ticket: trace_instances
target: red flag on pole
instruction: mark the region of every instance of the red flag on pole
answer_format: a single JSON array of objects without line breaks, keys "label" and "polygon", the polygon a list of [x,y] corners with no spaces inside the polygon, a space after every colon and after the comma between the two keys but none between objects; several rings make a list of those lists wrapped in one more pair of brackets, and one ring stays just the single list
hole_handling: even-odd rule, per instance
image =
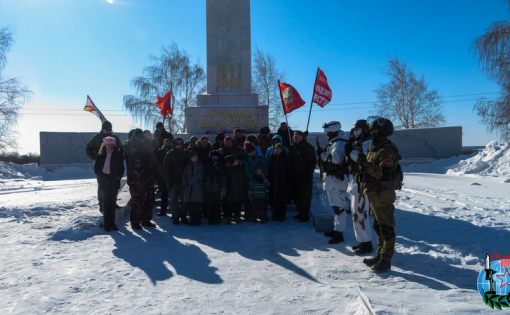
[{"label": "red flag on pole", "polygon": [[171,105],[171,101],[173,97],[172,91],[168,91],[163,97],[157,96],[156,104],[161,110],[161,114],[164,118],[168,115],[173,113],[173,111]]},{"label": "red flag on pole", "polygon": [[326,106],[330,102],[332,98],[332,92],[328,84],[326,75],[324,73],[321,69],[318,69],[316,79],[314,86],[314,90],[312,102],[317,104],[322,107]]},{"label": "red flag on pole", "polygon": [[287,83],[278,81],[283,110],[285,115],[302,106],[306,103],[301,97],[295,88],[291,85]]}]

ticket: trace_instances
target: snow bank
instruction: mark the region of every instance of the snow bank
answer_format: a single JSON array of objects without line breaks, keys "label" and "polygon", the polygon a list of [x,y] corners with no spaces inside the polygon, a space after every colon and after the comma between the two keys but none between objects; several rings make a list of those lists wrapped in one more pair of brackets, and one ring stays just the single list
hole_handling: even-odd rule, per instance
[{"label": "snow bank", "polygon": [[487,176],[500,177],[504,178],[504,182],[510,182],[510,143],[499,143],[496,141],[492,141],[486,145],[485,149],[480,152],[476,155],[468,159],[460,161],[457,166],[451,168],[446,172],[449,174],[471,174]]},{"label": "snow bank", "polygon": [[91,166],[72,166],[64,167],[51,171],[50,171],[43,167],[39,167],[36,163],[26,164],[17,164],[9,162],[0,162],[0,179],[33,179],[58,180],[92,178],[95,176]]}]

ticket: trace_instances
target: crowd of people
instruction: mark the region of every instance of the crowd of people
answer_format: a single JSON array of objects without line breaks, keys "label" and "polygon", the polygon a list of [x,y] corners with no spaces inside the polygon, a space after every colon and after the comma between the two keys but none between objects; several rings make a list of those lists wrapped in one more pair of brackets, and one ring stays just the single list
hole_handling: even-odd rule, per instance
[{"label": "crowd of people", "polygon": [[350,131],[342,131],[340,122],[332,121],[322,125],[330,143],[323,149],[317,141],[317,149],[307,141],[307,133],[299,130],[292,130],[284,121],[274,135],[268,126],[261,128],[258,135],[244,135],[242,129],[235,128],[230,136],[219,130],[211,143],[208,136],[192,137],[187,141],[165,130],[163,123],[158,123],[153,133],[148,130],[134,129],[129,132],[127,141],[123,143],[113,134],[111,122],[105,121],[100,132],[90,141],[86,148],[87,155],[96,162],[94,169],[97,177],[99,209],[103,215],[103,226],[106,231],[118,230],[114,221],[117,195],[125,169],[131,197],[129,202],[130,224],[133,230],[156,227],[152,220],[157,193],[162,198],[158,216],[170,215],[174,224],[200,225],[204,219],[210,224],[237,224],[243,221],[263,223],[269,221],[269,212],[274,221],[286,221],[287,206],[293,203],[298,211],[294,218],[302,222],[308,221],[312,197],[313,179],[317,163],[320,167],[324,188],[334,214],[333,229],[325,233],[331,245],[343,242],[347,213],[351,213],[355,237],[359,243],[353,247],[354,252],[360,255],[372,252],[370,215],[378,238],[376,257],[363,260],[376,271],[385,271],[390,269],[395,244],[394,213],[395,190],[400,188],[402,181],[398,150],[388,138],[394,131],[390,120],[379,118],[370,123],[365,120],[357,120]]}]

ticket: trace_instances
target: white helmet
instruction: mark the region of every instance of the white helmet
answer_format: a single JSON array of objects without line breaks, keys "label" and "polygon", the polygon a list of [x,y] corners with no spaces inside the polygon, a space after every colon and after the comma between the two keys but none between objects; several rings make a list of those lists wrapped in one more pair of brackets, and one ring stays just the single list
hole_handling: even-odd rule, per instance
[{"label": "white helmet", "polygon": [[337,132],[341,130],[341,123],[338,121],[330,121],[328,122],[323,124],[322,128],[324,129],[324,133],[335,132]]}]

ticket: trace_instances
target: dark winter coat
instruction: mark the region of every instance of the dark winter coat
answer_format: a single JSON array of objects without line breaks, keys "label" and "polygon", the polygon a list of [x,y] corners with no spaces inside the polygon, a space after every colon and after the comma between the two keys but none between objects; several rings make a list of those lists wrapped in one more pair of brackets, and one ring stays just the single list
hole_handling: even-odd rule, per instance
[{"label": "dark winter coat", "polygon": [[166,180],[169,187],[173,186],[177,186],[181,185],[182,181],[182,174],[186,165],[188,158],[188,152],[184,149],[171,149],[166,155],[163,163]]},{"label": "dark winter coat", "polygon": [[204,147],[200,144],[194,149],[197,151],[198,155],[200,161],[205,164],[206,163],[209,161],[209,154],[212,149],[212,146],[209,144],[208,143],[206,147]]},{"label": "dark winter coat", "polygon": [[291,142],[291,140],[289,134],[292,135],[293,132],[291,128],[289,126],[289,130],[285,130],[285,131],[280,128],[278,129],[277,134],[281,136],[283,140],[282,139],[282,144],[287,147],[289,147]]},{"label": "dark winter coat", "polygon": [[127,183],[131,186],[149,186],[154,185],[157,166],[157,162],[151,147],[147,144],[145,140],[139,140],[135,139],[127,142],[124,148],[124,152],[126,161],[127,177]]},{"label": "dark winter coat", "polygon": [[314,147],[307,142],[305,138],[298,144],[294,143],[289,150],[289,160],[290,170],[293,175],[293,180],[298,181],[308,181],[312,180],[314,171],[316,166],[317,159]]},{"label": "dark winter coat", "polygon": [[154,136],[154,146],[158,149],[162,147],[164,142],[164,139],[168,138],[172,142],[174,138],[172,134],[169,132],[165,130],[164,129],[161,133],[157,130],[155,130],[153,134]]},{"label": "dark winter coat", "polygon": [[124,163],[124,158],[119,148],[115,148],[112,154],[110,162],[110,174],[104,174],[102,170],[104,166],[107,155],[106,151],[96,157],[94,168],[94,171],[98,180],[99,190],[106,190],[110,189],[114,190],[118,190],[120,182],[125,170]]},{"label": "dark winter coat", "polygon": [[215,163],[210,162],[206,165],[204,174],[205,188],[206,193],[215,193],[215,194],[219,193],[226,188],[226,181],[225,168],[222,162]]},{"label": "dark winter coat", "polygon": [[246,186],[247,188],[247,180],[245,176],[244,168],[243,163],[237,166],[227,165],[225,169],[226,181],[226,192],[225,201],[233,203],[240,203],[244,201]]},{"label": "dark winter coat", "polygon": [[286,203],[288,200],[289,176],[289,172],[288,157],[283,153],[279,155],[274,154],[271,158],[268,165],[268,177],[271,183],[270,190],[270,199],[274,201],[276,198],[281,201]]},{"label": "dark winter coat", "polygon": [[183,202],[203,202],[203,186],[204,168],[202,162],[198,161],[199,162],[191,163],[187,164],[182,175],[183,197]]},{"label": "dark winter coat", "polygon": [[122,144],[118,136],[114,135],[109,135],[105,134],[101,131],[92,138],[86,146],[85,150],[88,157],[92,160],[96,160],[97,157],[99,153],[100,148],[104,138],[110,136],[115,138],[116,140],[116,146],[122,153],[123,147],[122,149]]}]

